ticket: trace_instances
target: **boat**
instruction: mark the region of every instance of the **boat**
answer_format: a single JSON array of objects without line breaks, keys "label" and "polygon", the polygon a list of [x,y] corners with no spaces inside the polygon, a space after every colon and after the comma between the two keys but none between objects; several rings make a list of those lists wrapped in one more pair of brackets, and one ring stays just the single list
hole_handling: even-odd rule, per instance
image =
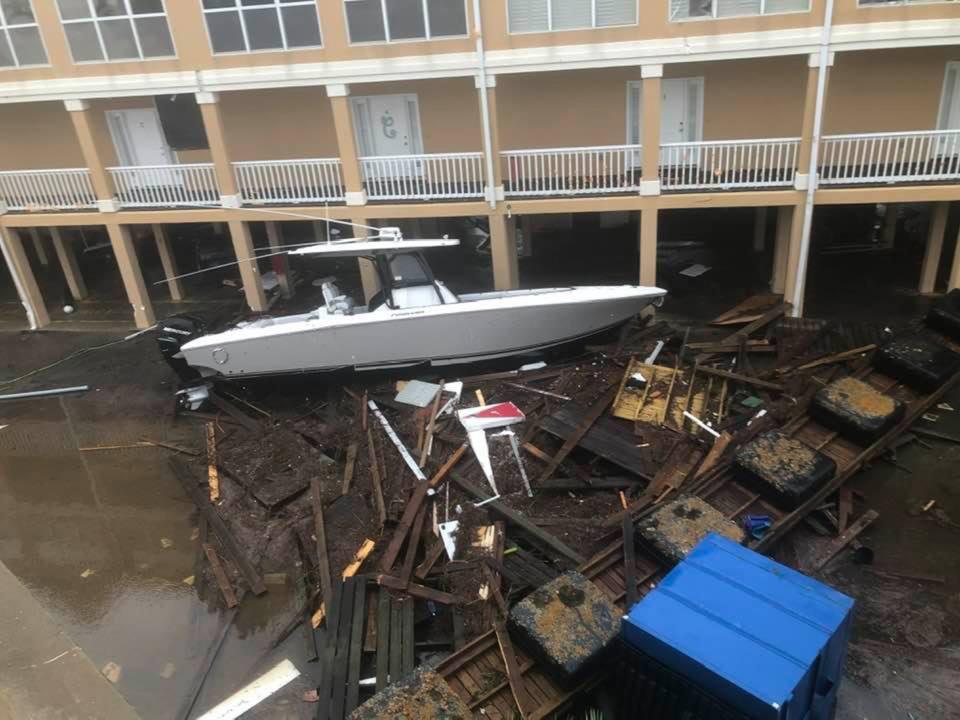
[{"label": "boat", "polygon": [[364,307],[340,292],[334,277],[324,279],[321,285],[325,304],[310,312],[280,317],[262,317],[219,332],[207,333],[199,319],[179,315],[162,323],[159,339],[161,350],[182,379],[241,378],[345,369],[366,370],[422,365],[443,366],[522,355],[590,337],[623,324],[650,304],[661,304],[666,291],[655,287],[631,286],[589,286],[497,291],[456,295],[433,275],[423,255],[424,250],[454,247],[460,242],[451,238],[404,240],[397,228],[381,228],[380,238],[325,242],[289,251],[290,255],[305,257],[361,257],[373,262],[379,282],[379,290]]}]

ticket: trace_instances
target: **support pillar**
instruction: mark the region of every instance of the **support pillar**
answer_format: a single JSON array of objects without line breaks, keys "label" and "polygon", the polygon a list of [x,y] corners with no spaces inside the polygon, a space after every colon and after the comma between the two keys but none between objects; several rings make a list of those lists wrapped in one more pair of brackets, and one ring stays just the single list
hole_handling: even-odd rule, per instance
[{"label": "support pillar", "polygon": [[0,225],[0,248],[17,289],[20,299],[28,318],[31,329],[38,329],[50,325],[50,318],[37,282],[21,239],[16,232],[11,232]]},{"label": "support pillar", "polygon": [[[278,279],[280,290],[284,298],[292,298],[294,290],[290,277],[288,254],[284,253],[272,255],[271,260],[272,268]],[[265,222],[267,237],[271,252],[277,253],[283,244],[281,225],[277,222]]]},{"label": "support pillar", "polygon": [[97,200],[97,205],[101,212],[115,212],[119,209],[112,180],[106,169],[105,157],[106,149],[99,146],[97,138],[93,131],[92,113],[88,101],[78,100],[64,100],[65,107],[71,119],[86,166],[90,173],[91,181]]},{"label": "support pillar", "polygon": [[233,246],[241,276],[245,298],[250,309],[255,312],[263,312],[266,308],[266,299],[256,259],[254,259],[255,251],[248,223],[243,221],[231,220],[228,225]]},{"label": "support pillar", "polygon": [[960,288],[960,230],[958,230],[952,263],[951,270],[948,281],[947,291],[949,291]]},{"label": "support pillar", "polygon": [[156,321],[154,311],[151,303],[138,259],[134,242],[129,226],[114,222],[106,224],[106,227],[127,294],[130,303],[133,309],[136,326],[141,329],[151,327]]},{"label": "support pillar", "polygon": [[29,230],[33,246],[39,262],[45,267],[49,266],[49,258],[42,237],[40,236],[38,228],[33,227]]},{"label": "support pillar", "polygon": [[224,207],[239,208],[242,204],[230,154],[227,146],[222,113],[219,105],[217,93],[209,92],[196,92],[195,96],[200,110],[221,197],[221,202]]},{"label": "support pillar", "polygon": [[[799,260],[803,231],[804,205],[802,202],[792,206],[788,206],[784,212],[790,215],[789,249],[788,249],[784,288],[784,298],[786,302],[791,302],[798,287],[803,291],[805,287],[805,278],[799,278]],[[796,308],[791,311],[792,316],[798,316],[802,313]]]},{"label": "support pillar", "polygon": [[515,220],[502,214],[490,214],[489,221],[493,272],[495,289],[500,290],[515,289],[519,287],[519,269],[517,255],[515,228]]},{"label": "support pillar", "polygon": [[[809,58],[801,125],[800,143],[798,149],[798,170],[795,183],[796,190],[805,190],[810,180],[810,170],[811,150],[813,141],[815,118],[818,75],[820,71],[818,53],[812,53]],[[827,67],[823,69],[825,76],[825,85],[824,102],[826,97],[829,82],[829,74],[832,63],[832,52],[831,59]]]},{"label": "support pillar", "polygon": [[488,186],[486,196],[487,202],[496,202],[504,199],[503,171],[501,161],[501,148],[497,105],[496,82],[496,75],[486,75],[486,87],[482,87],[480,76],[475,76],[475,86],[478,91],[478,97],[480,105],[481,119],[484,112],[484,98],[486,102],[486,110],[489,127],[489,140],[486,132],[483,133],[483,142],[485,154],[489,158],[492,177],[487,178]]},{"label": "support pillar", "polygon": [[898,212],[899,205],[895,203],[887,203],[885,207],[884,219],[882,231],[882,242],[885,247],[894,247],[895,243],[897,226]]},{"label": "support pillar", "polygon": [[647,207],[640,211],[639,234],[639,281],[641,286],[656,287],[657,261],[658,208],[654,207]]},{"label": "support pillar", "polygon": [[70,239],[64,238],[60,228],[52,227],[50,231],[54,248],[72,296],[76,300],[83,300],[89,295],[80,270],[73,244]]},{"label": "support pillar", "polygon": [[172,300],[177,303],[184,299],[184,291],[177,267],[176,260],[166,229],[160,224],[152,224],[152,231],[167,283],[166,284]]},{"label": "support pillar", "polygon": [[[370,260],[358,257],[358,265],[362,287],[364,303],[369,303],[370,299],[381,289],[379,278],[374,265]],[[350,231],[352,238],[363,237],[373,232],[362,227],[352,227],[340,226],[344,233]],[[356,217],[349,220],[356,226],[372,226],[376,223],[366,218]]]},{"label": "support pillar", "polygon": [[345,191],[345,201],[347,205],[360,206],[367,204],[367,197],[363,186],[362,175],[357,150],[351,109],[349,100],[350,90],[349,85],[335,84],[326,87],[332,110]]},{"label": "support pillar", "polygon": [[777,217],[772,268],[772,274],[770,286],[773,293],[784,294],[790,244],[793,213],[793,206],[782,206],[777,208]]},{"label": "support pillar", "polygon": [[765,250],[767,219],[767,207],[755,207],[753,235],[753,251],[756,253],[761,253]]},{"label": "support pillar", "polygon": [[919,293],[934,293],[949,211],[949,202],[938,202],[932,204],[926,244],[920,275]]},{"label": "support pillar", "polygon": [[646,196],[660,195],[659,169],[661,125],[662,87],[663,65],[645,65],[641,67],[642,85],[641,89],[642,97],[642,177],[640,194]]}]

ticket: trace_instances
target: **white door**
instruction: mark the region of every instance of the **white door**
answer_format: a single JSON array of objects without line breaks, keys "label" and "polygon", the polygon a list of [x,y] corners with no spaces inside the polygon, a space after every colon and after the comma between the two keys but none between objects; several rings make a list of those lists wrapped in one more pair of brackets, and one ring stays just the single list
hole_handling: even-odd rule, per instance
[{"label": "white door", "polygon": [[[155,108],[107,111],[108,123],[120,166],[128,167],[137,166],[159,166],[176,164],[176,158],[167,144]],[[181,180],[178,172],[166,170],[149,171],[145,170],[131,175],[129,180],[136,185],[163,185],[180,184]]]},{"label": "white door", "polygon": [[379,175],[399,176],[419,175],[422,171],[421,163],[402,157],[422,153],[422,147],[417,96],[413,94],[381,95],[352,98],[355,133],[360,154],[366,157],[388,158],[368,165],[368,170]]},{"label": "white door", "polygon": [[[702,139],[702,117],[704,85],[703,78],[665,78],[661,83],[662,92],[661,103],[661,120],[660,143],[676,143],[695,142]],[[628,115],[627,120],[628,144],[640,144],[642,137],[642,98],[640,82],[629,82],[628,87]],[[688,162],[693,152],[687,150],[681,153],[676,150],[661,150],[661,164],[675,163],[681,159]]]},{"label": "white door", "polygon": [[[960,62],[951,62],[946,64],[945,75],[938,119],[938,130],[960,130]],[[938,151],[942,155],[955,155],[960,154],[960,133],[945,136],[940,139]]]}]

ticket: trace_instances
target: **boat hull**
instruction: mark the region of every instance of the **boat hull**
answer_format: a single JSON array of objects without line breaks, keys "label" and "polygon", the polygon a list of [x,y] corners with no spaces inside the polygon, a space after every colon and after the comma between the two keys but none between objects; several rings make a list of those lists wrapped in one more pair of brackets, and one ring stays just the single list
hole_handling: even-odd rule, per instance
[{"label": "boat hull", "polygon": [[436,365],[457,364],[517,355],[582,339],[625,322],[664,293],[622,292],[619,296],[579,301],[572,291],[570,302],[483,302],[446,306],[441,312],[431,308],[417,308],[356,316],[363,321],[315,327],[265,328],[262,332],[234,331],[205,337],[182,348],[186,362],[204,375],[239,376],[269,375],[353,368],[359,370],[429,363]]}]

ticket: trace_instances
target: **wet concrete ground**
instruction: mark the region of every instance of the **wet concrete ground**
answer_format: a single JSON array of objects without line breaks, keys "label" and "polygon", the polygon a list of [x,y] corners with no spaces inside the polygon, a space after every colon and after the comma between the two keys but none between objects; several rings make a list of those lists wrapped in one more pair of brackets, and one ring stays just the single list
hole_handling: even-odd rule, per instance
[{"label": "wet concrete ground", "polygon": [[[196,547],[192,534],[191,507],[166,463],[168,450],[139,449],[81,452],[78,448],[131,443],[146,437],[201,449],[202,426],[172,422],[170,410],[174,378],[157,355],[152,338],[146,337],[81,357],[22,384],[17,390],[89,383],[93,389],[85,395],[0,404],[0,466],[0,560],[10,568],[99,668],[112,661],[122,668],[116,687],[145,720],[173,718],[191,687],[209,645],[220,631],[223,615],[208,610],[184,580],[192,574]],[[960,518],[960,447],[935,442],[932,450],[913,445],[900,451],[898,459],[912,474],[879,462],[854,481],[881,518],[861,539],[876,551],[875,570],[942,575],[944,584],[893,580],[841,558],[828,567],[823,579],[858,599],[858,612],[839,718],[960,718],[960,556],[956,551]],[[246,599],[195,708],[207,709],[283,657],[290,657],[302,671],[309,671],[298,632],[274,652],[269,648],[292,614],[294,603],[289,587],[273,585],[264,597]],[[0,334],[0,378],[8,378],[59,358],[73,350],[117,338],[79,333],[5,334]],[[253,717],[308,718],[316,709],[299,701],[310,681],[304,677],[252,712]],[[960,390],[945,399],[958,411],[937,410],[935,430],[960,435]],[[932,498],[945,516],[910,512]]]}]

